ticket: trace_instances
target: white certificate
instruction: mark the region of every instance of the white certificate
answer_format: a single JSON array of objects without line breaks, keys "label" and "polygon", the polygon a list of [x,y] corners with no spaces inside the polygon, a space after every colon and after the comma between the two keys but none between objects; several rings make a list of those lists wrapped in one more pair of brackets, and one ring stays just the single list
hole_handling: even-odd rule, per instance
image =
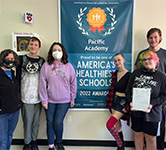
[{"label": "white certificate", "polygon": [[151,89],[149,88],[133,88],[132,102],[133,106],[132,109],[138,110],[141,111],[149,111],[148,106],[149,108],[150,103],[150,99]]}]

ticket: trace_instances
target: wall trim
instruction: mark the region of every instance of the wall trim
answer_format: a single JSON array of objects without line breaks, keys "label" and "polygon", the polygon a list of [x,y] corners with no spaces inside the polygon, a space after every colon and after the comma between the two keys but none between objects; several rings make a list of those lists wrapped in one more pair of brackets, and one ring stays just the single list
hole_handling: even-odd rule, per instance
[{"label": "wall trim", "polygon": [[[69,140],[65,139],[64,141],[63,139],[63,144],[66,146],[97,146],[112,147],[116,147],[116,143],[115,141],[111,141],[97,140]],[[22,145],[24,144],[24,140],[22,139],[13,139],[12,144],[13,145]],[[37,141],[38,145],[47,145],[47,139],[38,139]],[[125,141],[125,146],[128,147],[134,147],[134,141]],[[166,148],[166,141],[164,147]]]},{"label": "wall trim", "polygon": [[[65,139],[64,141],[63,139],[63,144],[67,146],[109,146],[109,147],[111,146],[116,147],[116,143],[115,141],[111,141],[97,140],[69,140]],[[13,145],[22,145],[24,144],[24,140],[22,139],[13,139],[12,144]],[[38,145],[47,145],[47,140],[45,139],[38,139],[37,141]],[[134,147],[134,141],[125,141],[125,146],[128,147]]]}]

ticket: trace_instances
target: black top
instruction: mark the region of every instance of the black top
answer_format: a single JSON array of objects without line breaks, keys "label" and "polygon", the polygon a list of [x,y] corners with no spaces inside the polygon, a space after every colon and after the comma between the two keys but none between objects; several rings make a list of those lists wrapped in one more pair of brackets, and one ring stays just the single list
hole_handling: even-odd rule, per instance
[{"label": "black top", "polygon": [[0,68],[0,114],[4,114],[13,113],[20,109],[21,105],[21,103],[19,95],[19,86],[17,81],[14,75],[14,73],[12,70],[12,81],[10,77],[8,77],[6,73]]},{"label": "black top", "polygon": [[21,77],[22,69],[23,69],[30,73],[31,70],[34,74],[34,71],[40,71],[41,68],[45,61],[42,57],[39,56],[39,58],[33,58],[29,57],[26,55],[23,55],[19,56],[20,63],[17,67],[16,72],[16,77],[20,85],[21,81]]},{"label": "black top", "polygon": [[125,93],[126,87],[131,73],[129,72],[127,72],[124,76],[123,75],[119,81],[118,82],[116,77],[115,81],[115,85],[114,83],[115,90],[116,92]]},{"label": "black top", "polygon": [[137,112],[132,111],[132,114],[138,117],[144,118],[145,121],[154,122],[160,122],[162,119],[162,104],[165,104],[166,102],[166,75],[162,72],[157,70],[148,72],[147,70],[143,69],[137,69],[131,74],[126,90],[126,94],[127,98],[131,103],[132,99],[132,90],[134,87],[139,88],[147,88],[145,87],[151,88],[150,103],[151,105],[152,103],[152,108],[150,112],[151,113],[145,113],[141,111],[135,111]]}]

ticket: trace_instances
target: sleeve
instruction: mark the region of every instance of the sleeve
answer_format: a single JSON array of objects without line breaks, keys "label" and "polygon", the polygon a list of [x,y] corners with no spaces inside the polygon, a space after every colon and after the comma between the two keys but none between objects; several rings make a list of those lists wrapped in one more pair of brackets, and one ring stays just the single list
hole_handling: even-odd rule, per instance
[{"label": "sleeve", "polygon": [[158,97],[154,99],[153,99],[151,103],[153,107],[157,105],[162,105],[166,104],[166,76],[163,81],[162,79],[161,86],[161,88],[159,97]]},{"label": "sleeve", "polygon": [[20,64],[17,66],[16,71],[16,78],[18,81],[20,86],[21,80],[21,69],[23,61],[23,56],[19,56],[19,58]]},{"label": "sleeve", "polygon": [[128,102],[132,102],[132,90],[135,77],[134,71],[133,73],[131,73],[128,83],[126,89],[125,93],[127,98]]},{"label": "sleeve", "polygon": [[[124,108],[127,113],[130,109],[130,106],[129,101],[126,101],[126,102],[123,108]],[[131,73],[129,72],[126,78],[127,79],[127,83],[128,83]],[[126,85],[126,87],[127,87],[127,86]]]},{"label": "sleeve", "polygon": [[70,82],[70,98],[71,102],[75,102],[74,101],[76,97],[77,89],[77,81],[75,71],[72,65],[70,63],[71,67],[71,71]]},{"label": "sleeve", "polygon": [[107,93],[106,104],[104,104],[110,108],[112,107],[112,105],[113,97],[116,91],[115,90],[114,85],[117,73],[117,71],[115,71],[114,73],[113,71],[111,85],[110,86],[108,94]]},{"label": "sleeve", "polygon": [[43,57],[42,60],[42,66],[45,62],[45,59]]},{"label": "sleeve", "polygon": [[43,104],[47,104],[48,103],[48,99],[47,86],[47,65],[45,62],[42,67],[40,72],[39,87],[39,92],[40,100]]}]

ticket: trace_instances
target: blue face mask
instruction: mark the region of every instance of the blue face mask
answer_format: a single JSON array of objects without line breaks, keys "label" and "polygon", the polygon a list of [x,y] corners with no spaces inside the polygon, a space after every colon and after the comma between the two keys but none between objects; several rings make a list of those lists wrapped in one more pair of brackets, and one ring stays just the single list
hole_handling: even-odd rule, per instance
[{"label": "blue face mask", "polygon": [[10,69],[14,67],[15,65],[15,61],[4,59],[3,63],[4,67],[7,67],[5,68]]}]

